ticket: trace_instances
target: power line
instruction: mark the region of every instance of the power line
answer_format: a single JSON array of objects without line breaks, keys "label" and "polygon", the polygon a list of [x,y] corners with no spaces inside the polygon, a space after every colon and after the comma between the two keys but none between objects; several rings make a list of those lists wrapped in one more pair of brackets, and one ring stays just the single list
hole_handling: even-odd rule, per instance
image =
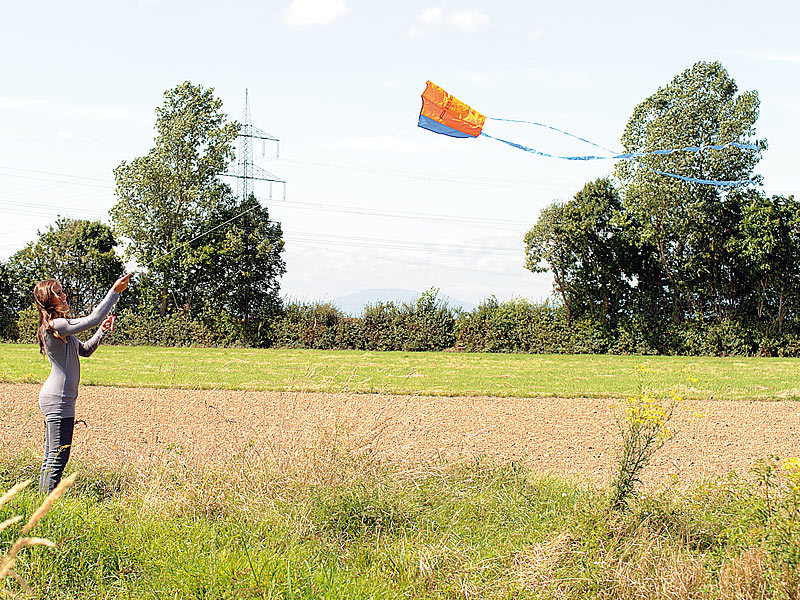
[{"label": "power line", "polygon": [[6,208],[0,208],[0,213],[13,214],[25,216],[40,217],[47,217],[52,218],[54,215],[59,216],[68,216],[72,213],[87,213],[90,215],[94,215],[98,214],[90,211],[85,211],[78,209],[68,209],[62,212],[50,210],[48,211],[40,210],[36,211],[20,209]]},{"label": "power line", "polygon": [[[544,183],[517,179],[482,177],[435,173],[423,173],[394,169],[380,169],[357,165],[349,165],[316,161],[306,161],[298,159],[282,158],[283,162],[305,166],[339,169],[386,175],[414,180],[432,181],[468,185],[477,185],[483,187],[495,187],[520,189],[530,187],[547,189],[570,184],[567,182]],[[3,166],[0,169],[78,179],[103,183],[111,183],[111,180],[63,173]],[[0,176],[27,178],[37,180],[63,182],[47,178],[26,177],[21,175],[14,175],[0,172]],[[64,182],[77,185],[81,182]]]},{"label": "power line", "polygon": [[501,219],[486,217],[477,217],[458,215],[450,215],[434,213],[386,210],[382,209],[372,209],[354,206],[315,203],[292,201],[286,201],[272,204],[277,207],[286,206],[314,210],[324,210],[332,212],[337,212],[412,219],[419,219],[457,223],[465,223],[481,225],[491,224],[506,225],[519,225],[519,220]]},{"label": "power line", "polygon": [[[292,230],[287,230],[282,227],[282,232],[284,240],[294,243],[322,243],[340,246],[395,250],[428,252],[440,254],[460,255],[509,256],[519,256],[520,252],[517,248],[451,243],[435,243],[412,240],[402,240],[322,233]],[[253,207],[194,237],[172,251],[173,252],[250,212],[259,207]],[[237,228],[251,234],[258,232],[260,226],[244,225],[239,224]]]},{"label": "power line", "polygon": [[0,173],[0,176],[7,177],[30,180],[45,181],[56,183],[72,185],[78,185],[88,187],[102,188],[109,189],[114,189],[114,186],[93,184],[80,182],[61,180],[47,179],[29,176],[11,174],[7,173]]},{"label": "power line", "polygon": [[508,179],[431,173],[418,173],[410,171],[383,169],[353,165],[347,165],[314,161],[305,161],[297,159],[283,158],[283,162],[301,165],[357,171],[372,174],[378,174],[410,179],[467,185],[492,188],[503,188],[522,189],[530,187],[545,189],[550,189],[561,186],[569,185],[569,182],[547,183]]},{"label": "power line", "polygon": [[302,240],[316,240],[337,245],[344,245],[359,246],[369,248],[381,248],[401,250],[420,251],[453,254],[469,254],[515,256],[519,255],[519,250],[507,247],[496,247],[481,245],[453,244],[447,244],[413,241],[415,240],[399,240],[330,234],[295,231],[283,231],[287,237],[296,237]]},{"label": "power line", "polygon": [[[268,204],[271,208],[280,207],[318,212],[329,212],[411,220],[436,222],[496,229],[514,232],[518,231],[519,227],[524,225],[519,221],[489,218],[438,214],[432,213],[419,213],[361,208],[363,207],[289,201]],[[46,205],[12,200],[7,197],[0,199],[0,204],[12,207],[8,209],[0,208],[0,212],[37,214],[25,210],[29,208],[49,209],[52,214],[52,208],[62,205],[67,201]],[[76,211],[103,216],[107,212],[84,209],[70,209]]]},{"label": "power line", "polygon": [[63,177],[70,177],[78,179],[82,179],[104,183],[108,183],[109,180],[92,177],[82,176],[46,171],[4,166],[0,166],[0,169],[18,171],[32,173],[53,175]]},{"label": "power line", "polygon": [[264,145],[269,141],[276,143],[276,159],[279,152],[280,141],[276,138],[252,124],[249,106],[248,92],[246,88],[242,121],[237,139],[239,155],[237,159],[235,171],[222,173],[219,176],[237,178],[237,189],[239,198],[245,202],[253,190],[253,184],[255,180],[265,181],[269,182],[271,199],[273,182],[284,184],[284,199],[286,194],[286,181],[254,164],[252,150],[252,139],[261,140]]},{"label": "power line", "polygon": [[[48,205],[44,204],[26,203],[22,206],[18,208],[24,210],[29,208],[34,209],[46,209],[51,215],[54,208],[58,208],[58,205],[52,204]],[[103,216],[107,213],[104,211],[98,211],[87,209],[70,207],[69,210],[79,212]],[[11,210],[17,209],[17,202],[7,201],[9,200],[0,199],[0,205],[11,206]]]},{"label": "power line", "polygon": [[[399,257],[395,258],[378,255],[371,255],[369,260],[381,260],[385,262],[397,263],[401,263],[407,266],[424,267],[432,267],[449,271],[454,271],[485,274],[489,275],[507,277],[518,277],[524,273],[517,274],[508,272],[498,271],[468,267],[459,267],[448,264],[414,261],[409,263],[407,257]],[[323,249],[345,255],[351,256],[355,253],[348,253],[339,247],[334,248],[313,244],[306,242],[299,242],[300,246],[310,249]]]},{"label": "power line", "polygon": [[[366,208],[357,206],[293,201],[284,201],[280,202],[272,202],[271,207],[287,207],[300,209],[365,215],[416,220],[423,220],[459,224],[467,224],[485,226],[495,226],[499,225],[514,226],[519,226],[522,219],[515,220],[459,215],[452,215],[437,213],[416,212]],[[22,201],[18,201],[23,207],[34,206],[40,206]],[[14,202],[7,197],[0,199],[5,205]],[[96,214],[105,214],[100,211]],[[47,208],[53,206],[48,204]],[[536,219],[528,219],[532,221]]]},{"label": "power line", "polygon": [[[404,178],[471,185],[483,185],[493,187],[506,187],[519,188],[532,187],[548,189],[571,185],[571,182],[533,182],[528,180],[469,176],[435,173],[419,173],[410,171],[386,169],[379,169],[356,165],[349,165],[316,161],[306,161],[298,159],[282,158],[283,162],[300,165],[349,170],[388,175]],[[58,172],[46,171],[5,166],[0,166],[0,169],[29,173],[44,174],[59,177],[65,177],[110,184],[112,180],[101,178],[84,176]],[[48,178],[27,177],[0,172],[0,176],[14,177],[58,183],[64,183],[76,185],[90,185],[77,182],[55,180]],[[792,188],[766,189],[767,193],[794,194],[800,193],[800,186],[792,186]],[[89,186],[113,189],[114,185],[96,186]]]}]

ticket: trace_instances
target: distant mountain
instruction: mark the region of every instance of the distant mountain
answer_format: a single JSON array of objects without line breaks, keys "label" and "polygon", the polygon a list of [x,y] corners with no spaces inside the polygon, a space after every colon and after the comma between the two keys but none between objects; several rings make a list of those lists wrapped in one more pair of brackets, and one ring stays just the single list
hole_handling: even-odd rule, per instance
[{"label": "distant mountain", "polygon": [[[359,316],[363,313],[364,307],[368,304],[374,304],[378,302],[387,302],[391,301],[397,304],[404,302],[415,302],[423,294],[417,291],[398,289],[368,289],[349,295],[335,298],[330,301],[348,315]],[[475,304],[453,298],[440,293],[438,298],[447,303],[451,308],[460,307],[468,311],[476,308]]]}]

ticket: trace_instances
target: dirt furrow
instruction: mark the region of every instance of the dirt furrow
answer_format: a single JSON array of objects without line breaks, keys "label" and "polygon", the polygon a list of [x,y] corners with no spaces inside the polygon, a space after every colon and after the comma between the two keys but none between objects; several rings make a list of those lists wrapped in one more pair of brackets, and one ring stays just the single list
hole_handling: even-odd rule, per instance
[{"label": "dirt furrow", "polygon": [[[173,452],[202,461],[229,461],[242,452],[254,449],[267,455],[291,459],[327,445],[341,445],[353,449],[368,448],[388,462],[413,467],[443,461],[461,461],[483,457],[497,462],[521,461],[536,471],[606,481],[612,467],[618,436],[610,399],[456,397],[140,389],[83,386],[78,401],[75,452],[80,456],[116,464]],[[678,434],[655,459],[647,474],[650,481],[676,476],[683,481],[695,481],[705,476],[747,471],[759,459],[774,453],[782,457],[800,455],[800,402],[724,401],[687,401],[676,411],[675,424]],[[43,434],[42,417],[37,405],[39,385],[0,384],[0,440],[12,449],[39,448]]]}]

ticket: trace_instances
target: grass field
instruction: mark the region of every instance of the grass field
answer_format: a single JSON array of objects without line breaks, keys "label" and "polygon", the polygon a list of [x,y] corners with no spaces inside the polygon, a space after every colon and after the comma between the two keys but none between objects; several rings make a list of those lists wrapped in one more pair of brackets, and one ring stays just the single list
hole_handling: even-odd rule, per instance
[{"label": "grass field", "polygon": [[[684,397],[699,399],[800,399],[800,360],[778,358],[569,355],[373,352],[347,351],[169,348],[104,346],[95,356],[82,360],[82,384],[130,387],[159,387],[163,388],[388,393],[435,395],[470,395],[548,397],[618,397],[635,392],[640,380],[632,376],[637,365],[649,367],[648,385],[658,392],[678,388]],[[0,382],[43,382],[49,372],[49,364],[32,345],[0,344]]]},{"label": "grass field", "polygon": [[[638,499],[625,514],[609,513],[606,493],[567,481],[527,473],[517,465],[470,464],[427,469],[408,477],[352,456],[344,461],[334,452],[306,471],[323,474],[322,480],[278,473],[244,464],[220,466],[216,471],[186,471],[180,461],[162,464],[149,474],[150,484],[126,472],[95,471],[83,463],[77,486],[55,505],[34,533],[57,542],[56,549],[27,549],[16,567],[40,600],[149,599],[449,599],[502,598],[560,599],[795,600],[800,590],[797,549],[800,540],[800,523],[796,513],[797,491],[782,496],[785,484],[773,478],[769,488],[757,479],[721,479],[681,492],[672,490]],[[31,457],[0,460],[0,491],[23,478],[35,476],[36,464]],[[27,490],[0,511],[0,520],[32,513],[42,498]],[[0,554],[12,543],[18,532],[12,527],[0,533]]]},{"label": "grass field", "polygon": [[[437,462],[412,465],[389,462],[345,431],[319,431],[319,443],[306,451],[285,454],[248,443],[228,452],[220,441],[200,436],[202,460],[179,444],[154,445],[157,435],[143,438],[139,459],[113,465],[101,454],[89,455],[85,432],[67,469],[80,473],[76,484],[31,533],[55,541],[56,548],[24,548],[15,569],[39,600],[204,599],[434,599],[685,600],[800,600],[800,458],[766,458],[745,471],[696,482],[664,477],[632,499],[626,510],[611,509],[609,484],[532,472],[521,462],[494,462],[484,457],[457,463]],[[136,348],[107,346],[81,364],[83,385],[331,392],[380,392],[401,394],[551,397],[562,412],[566,397],[618,397],[636,393],[644,380],[655,391],[676,389],[688,398],[791,400],[800,398],[800,362],[794,359],[507,355],[446,353],[380,353],[289,350]],[[42,382],[50,370],[35,346],[0,344],[0,382]],[[38,455],[20,450],[18,429],[10,427],[0,439],[0,495],[18,481],[38,478]],[[22,531],[10,518],[31,516],[43,498],[30,487],[0,509],[0,563]],[[94,426],[100,448],[107,448],[102,428]],[[786,405],[743,403],[749,407],[780,408]],[[8,579],[3,585],[20,592],[20,584]],[[555,428],[544,436],[565,435]],[[32,386],[18,386],[26,397]]]}]

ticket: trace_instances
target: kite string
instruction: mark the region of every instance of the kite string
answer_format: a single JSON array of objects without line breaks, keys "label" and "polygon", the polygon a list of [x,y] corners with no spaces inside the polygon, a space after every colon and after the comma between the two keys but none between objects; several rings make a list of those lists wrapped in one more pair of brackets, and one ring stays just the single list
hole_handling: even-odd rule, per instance
[{"label": "kite string", "polygon": [[[645,153],[623,153],[613,150],[571,133],[552,126],[536,122],[523,120],[488,117],[489,120],[528,124],[552,130],[563,134],[604,150],[613,155],[608,157],[588,156],[559,156],[546,154],[536,151],[536,153],[546,156],[573,160],[626,159],[642,157],[650,155],[665,155],[673,153],[686,151],[699,152],[706,150],[721,150],[730,147],[734,147],[745,150],[757,150],[761,148],[755,144],[732,142],[728,142],[724,144],[713,145],[690,146],[679,148],[657,150]],[[508,141],[492,137],[507,144]],[[492,136],[485,134],[488,138]]]},{"label": "kite string", "polygon": [[210,233],[238,218],[260,207],[257,203],[256,205],[244,211],[206,231],[198,235],[167,252],[143,264],[142,267],[146,267],[151,265],[155,262],[162,259]]},{"label": "kite string", "polygon": [[180,249],[227,224],[236,219],[260,207],[257,203],[256,205],[238,214],[224,222],[198,235],[177,247],[141,265],[143,267],[148,267],[155,262],[164,258]]},{"label": "kite string", "polygon": [[492,117],[487,117],[487,120],[527,124],[549,129],[581,141],[606,151],[614,155],[618,154],[618,151],[610,149],[586,139],[576,135],[552,126],[536,122],[523,120],[511,119]]}]

